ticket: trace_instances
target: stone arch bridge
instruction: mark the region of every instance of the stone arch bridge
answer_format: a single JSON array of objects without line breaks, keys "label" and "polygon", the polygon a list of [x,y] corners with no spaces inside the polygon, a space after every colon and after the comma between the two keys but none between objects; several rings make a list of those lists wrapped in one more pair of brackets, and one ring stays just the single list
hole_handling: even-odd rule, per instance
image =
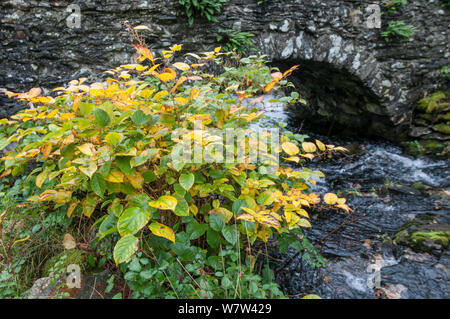
[{"label": "stone arch bridge", "polygon": [[[361,16],[362,23],[354,25],[351,14],[357,10],[365,13],[367,7],[381,1],[351,0],[269,0],[260,5],[254,0],[230,0],[224,5],[216,23],[198,19],[189,27],[183,9],[176,0],[3,0],[0,4],[0,87],[12,90],[24,90],[34,86],[50,88],[81,76],[95,76],[106,69],[130,60],[134,52],[129,35],[122,22],[126,20],[133,25],[147,25],[151,31],[146,33],[146,41],[155,51],[176,43],[183,43],[185,51],[206,50],[217,45],[217,33],[219,29],[235,29],[254,33],[257,46],[276,65],[281,67],[297,64],[303,65],[292,81],[312,101],[306,113],[325,123],[332,121],[345,127],[363,130],[395,140],[409,131],[417,100],[438,87],[449,84],[438,70],[449,63],[449,10],[441,7],[441,0],[411,1],[396,14],[382,17],[381,29],[367,28],[364,22],[370,12]],[[387,43],[380,35],[390,20],[401,20],[418,28],[418,32],[409,40],[398,40]],[[66,23],[67,7],[72,4],[80,5],[81,12],[81,28],[69,28]],[[16,110],[9,108],[3,97],[0,103],[2,117]]]}]

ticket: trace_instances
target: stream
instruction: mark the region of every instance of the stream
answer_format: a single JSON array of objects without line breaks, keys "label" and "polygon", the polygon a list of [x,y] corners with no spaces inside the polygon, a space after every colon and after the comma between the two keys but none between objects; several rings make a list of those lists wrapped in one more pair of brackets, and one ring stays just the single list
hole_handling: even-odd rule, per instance
[{"label": "stream", "polygon": [[[286,294],[293,298],[299,298],[306,294],[316,294],[323,298],[387,298],[391,299],[406,298],[450,298],[450,256],[448,248],[438,252],[415,252],[408,247],[394,244],[391,238],[402,225],[418,216],[426,214],[432,215],[441,224],[450,225],[450,162],[443,160],[424,158],[414,159],[403,154],[400,147],[385,141],[362,139],[349,139],[322,136],[312,132],[297,132],[299,125],[290,121],[289,114],[281,103],[265,103],[264,108],[269,122],[289,122],[288,128],[295,133],[305,134],[326,143],[347,147],[353,154],[342,155],[328,161],[310,162],[306,166],[312,169],[322,171],[327,177],[318,181],[314,191],[322,195],[328,192],[333,192],[347,199],[347,203],[354,211],[350,214],[340,211],[323,211],[310,213],[312,228],[304,233],[327,260],[329,264],[324,268],[313,268],[292,250],[286,254],[276,253],[274,257],[279,260],[271,267],[275,269],[286,266],[276,277],[276,281],[280,284]],[[273,96],[268,96],[264,101],[268,102]]]}]

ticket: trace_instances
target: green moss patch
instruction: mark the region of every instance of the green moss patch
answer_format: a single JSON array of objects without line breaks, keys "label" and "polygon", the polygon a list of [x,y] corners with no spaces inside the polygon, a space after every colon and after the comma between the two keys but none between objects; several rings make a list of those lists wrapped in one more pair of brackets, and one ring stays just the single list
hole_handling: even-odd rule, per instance
[{"label": "green moss patch", "polygon": [[[87,271],[89,268],[88,258],[88,254],[86,251],[75,249],[71,249],[63,252],[49,259],[45,264],[43,270],[43,275],[46,277],[50,276],[52,270],[57,272],[67,268],[68,265],[74,264],[79,265],[82,271]],[[57,263],[61,261],[60,265]]]}]

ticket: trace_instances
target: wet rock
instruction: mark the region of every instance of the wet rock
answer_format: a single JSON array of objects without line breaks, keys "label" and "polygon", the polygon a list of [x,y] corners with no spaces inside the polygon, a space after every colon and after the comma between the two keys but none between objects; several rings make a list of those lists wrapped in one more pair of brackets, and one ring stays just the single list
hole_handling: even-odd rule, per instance
[{"label": "wet rock", "polygon": [[435,254],[441,254],[448,246],[450,235],[450,225],[437,223],[440,217],[427,214],[423,214],[410,221],[403,225],[393,238],[395,243],[413,248],[416,251],[420,251],[431,252]]},{"label": "wet rock", "polygon": [[37,279],[31,288],[26,292],[24,293],[24,297],[28,298],[29,299],[50,299],[53,294],[53,293],[57,286],[57,283],[55,282],[54,281],[52,285],[52,278],[48,277]]},{"label": "wet rock", "polygon": [[397,264],[391,266],[385,267],[381,269],[381,284],[384,289],[390,290],[390,287],[400,285],[406,288],[401,291],[400,298],[423,298],[427,299],[432,298],[446,299],[450,297],[450,291],[448,287],[449,274],[446,270],[449,265],[448,257],[444,257],[439,260],[433,260],[429,261],[417,262],[404,258]]},{"label": "wet rock", "polygon": [[429,134],[432,132],[429,128],[425,127],[413,127],[410,131],[410,136],[414,137],[418,137]]},{"label": "wet rock", "polygon": [[57,280],[53,280],[52,284],[52,277],[46,277],[36,280],[32,287],[23,296],[29,299],[52,299],[56,298],[77,299],[110,299],[120,291],[115,287],[108,292],[106,290],[108,283],[108,279],[111,279],[112,273],[107,270],[102,272],[94,274],[81,274],[80,287],[69,288],[65,283],[67,279],[63,278]]}]

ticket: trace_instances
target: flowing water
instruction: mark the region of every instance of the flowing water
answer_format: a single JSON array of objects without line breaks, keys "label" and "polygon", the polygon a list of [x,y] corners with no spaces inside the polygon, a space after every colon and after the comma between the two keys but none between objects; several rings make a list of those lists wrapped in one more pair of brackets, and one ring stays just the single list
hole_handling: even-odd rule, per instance
[{"label": "flowing water", "polygon": [[[274,256],[280,260],[271,268],[280,268],[287,264],[284,270],[277,274],[277,281],[288,295],[298,297],[308,293],[313,293],[325,298],[450,298],[450,257],[449,250],[437,254],[417,253],[406,247],[392,243],[392,236],[405,223],[422,214],[430,214],[436,216],[439,223],[450,224],[450,165],[449,161],[426,158],[414,159],[403,154],[401,148],[388,142],[365,139],[356,140],[321,136],[312,132],[300,132],[327,143],[344,146],[354,151],[352,155],[342,155],[327,161],[313,162],[307,165],[309,168],[321,170],[327,177],[319,181],[314,191],[323,194],[330,192],[337,192],[347,198],[347,202],[354,211],[350,214],[333,211],[319,211],[311,214],[312,229],[306,232],[307,236],[319,249],[328,262],[327,268],[314,269],[294,251]],[[289,115],[280,103],[266,103],[272,96],[265,99],[265,107],[270,122],[289,121]],[[289,128],[297,133],[296,123],[290,122]]]}]

